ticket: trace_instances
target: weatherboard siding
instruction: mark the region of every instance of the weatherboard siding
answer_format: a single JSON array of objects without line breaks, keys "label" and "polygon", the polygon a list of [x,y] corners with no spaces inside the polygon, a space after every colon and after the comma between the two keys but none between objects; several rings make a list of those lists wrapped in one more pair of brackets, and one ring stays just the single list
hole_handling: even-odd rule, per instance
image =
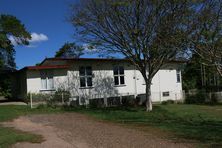
[{"label": "weatherboard siding", "polygon": [[[134,66],[126,62],[107,62],[85,61],[76,61],[75,64],[72,64],[69,69],[51,69],[53,72],[53,76],[54,86],[55,90],[60,89],[70,90],[72,96],[77,96],[81,97],[94,98],[107,97],[118,96],[133,95],[135,96],[141,94],[145,94],[145,83],[143,78],[140,72],[137,69],[136,71]],[[176,70],[178,66],[174,65],[160,70],[156,74],[153,79],[151,88],[152,96],[152,101],[156,102],[157,101],[161,101],[170,99],[174,100],[178,100],[182,98],[182,82],[177,84]],[[34,93],[42,93],[48,92],[41,89],[41,85],[40,70],[27,70],[27,92]],[[93,87],[87,88],[80,88],[79,71],[79,66],[91,66],[93,74]],[[117,65],[124,66],[125,81],[125,85],[119,86],[114,86],[113,79],[114,78],[113,73],[113,67]],[[171,95],[163,97],[163,92],[167,92],[169,91]]]}]

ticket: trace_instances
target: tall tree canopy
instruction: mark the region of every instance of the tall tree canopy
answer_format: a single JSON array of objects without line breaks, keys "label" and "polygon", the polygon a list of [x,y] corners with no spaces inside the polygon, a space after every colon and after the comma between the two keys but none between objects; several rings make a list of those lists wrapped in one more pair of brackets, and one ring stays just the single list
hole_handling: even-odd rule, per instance
[{"label": "tall tree canopy", "polygon": [[204,65],[212,67],[217,70],[221,77],[222,75],[222,0],[207,0],[206,2],[205,0],[205,5],[201,5],[201,9],[203,10],[198,12],[194,20],[192,22],[192,27],[196,28],[196,32],[192,34],[191,35],[191,45],[190,50],[191,48],[193,52],[198,55],[202,58],[202,62]]},{"label": "tall tree canopy", "polygon": [[152,110],[151,91],[151,82],[154,76],[163,65],[172,60],[174,60],[187,49],[187,41],[188,34],[192,31],[192,27],[188,26],[190,20],[193,19],[195,13],[201,9],[198,9],[203,3],[202,1],[178,0],[82,0],[77,3],[79,4],[74,4],[72,9],[71,22],[80,34],[83,41],[91,43],[103,52],[112,52],[121,53],[133,63],[141,73],[146,83],[147,112]]},{"label": "tall tree canopy", "polygon": [[26,45],[29,43],[28,40],[31,39],[29,32],[27,32],[25,27],[16,17],[9,15],[2,15],[4,14],[0,15],[0,64],[1,62],[0,66],[4,64],[5,64],[8,66],[15,68],[14,56],[15,52],[14,47],[9,39],[10,36],[13,37],[18,45]]},{"label": "tall tree canopy", "polygon": [[68,42],[64,44],[59,50],[59,51],[56,52],[55,57],[65,57],[78,58],[84,54],[84,48],[81,46],[74,44],[76,43],[70,43]]}]

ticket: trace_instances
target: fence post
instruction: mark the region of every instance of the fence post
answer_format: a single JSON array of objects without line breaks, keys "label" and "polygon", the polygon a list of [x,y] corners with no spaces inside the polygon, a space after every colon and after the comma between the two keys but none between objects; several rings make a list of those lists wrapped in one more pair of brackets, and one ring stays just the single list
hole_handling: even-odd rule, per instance
[{"label": "fence post", "polygon": [[64,95],[62,91],[62,104],[64,104]]},{"label": "fence post", "polygon": [[120,95],[120,103],[122,106],[122,95]]},{"label": "fence post", "polygon": [[107,108],[108,105],[107,98],[108,97],[104,96],[104,103]]},{"label": "fence post", "polygon": [[32,99],[32,93],[30,93],[30,102],[31,110],[33,108]]},{"label": "fence post", "polygon": [[161,95],[162,97],[161,91],[159,91],[159,96],[160,102],[161,104],[162,100]]}]

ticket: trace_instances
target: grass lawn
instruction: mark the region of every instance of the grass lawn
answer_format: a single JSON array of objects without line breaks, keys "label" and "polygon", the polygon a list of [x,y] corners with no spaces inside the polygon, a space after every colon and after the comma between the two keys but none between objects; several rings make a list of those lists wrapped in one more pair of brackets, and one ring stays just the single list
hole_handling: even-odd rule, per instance
[{"label": "grass lawn", "polygon": [[172,133],[173,137],[179,137],[179,139],[184,139],[193,140],[199,142],[204,145],[209,146],[222,146],[222,106],[218,105],[218,106],[194,105],[170,104],[172,105],[155,105],[153,112],[145,112],[145,108],[130,108],[126,109],[120,108],[96,109],[74,109],[75,111],[90,115],[99,119],[122,123],[126,125],[133,125],[145,127],[154,127],[170,133]]},{"label": "grass lawn", "polygon": [[[0,148],[5,147],[9,147],[13,144],[20,142],[26,141],[36,143],[36,142],[40,142],[43,140],[41,136],[28,133],[19,131],[12,128],[10,128],[2,127],[0,124]],[[61,110],[59,109],[44,108],[38,109],[32,109],[31,111],[30,107],[26,106],[0,106],[0,122],[8,121],[13,119],[19,116],[24,115],[32,114],[55,113],[61,112]]]},{"label": "grass lawn", "polygon": [[[59,108],[55,109],[45,107],[37,109],[31,109],[27,106],[0,106],[0,122],[8,121],[22,115],[58,113],[69,112],[74,112],[72,111],[83,113],[89,115],[98,119],[103,120],[120,123],[128,126],[128,125],[139,129],[140,130],[145,130],[151,128],[158,131],[164,131],[161,133],[169,133],[172,137],[169,138],[178,138],[179,140],[183,139],[194,140],[204,145],[216,147],[214,146],[222,147],[222,105],[215,106],[197,105],[191,105],[173,104],[171,105],[155,105],[153,112],[145,112],[145,108],[111,108],[97,109],[75,108],[68,108],[65,110]],[[40,136],[31,134],[18,131],[12,128],[7,128],[0,126],[0,147],[7,147],[17,142],[27,141],[32,142],[40,142],[43,138]]]}]

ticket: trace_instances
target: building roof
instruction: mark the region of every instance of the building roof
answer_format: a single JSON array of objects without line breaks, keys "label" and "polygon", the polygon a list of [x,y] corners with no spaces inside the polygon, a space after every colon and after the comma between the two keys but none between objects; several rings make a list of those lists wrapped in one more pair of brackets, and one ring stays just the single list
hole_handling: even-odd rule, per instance
[{"label": "building roof", "polygon": [[104,58],[46,58],[39,64],[41,65],[46,61],[130,61],[127,59],[118,59]]},{"label": "building roof", "polygon": [[[46,58],[39,64],[41,65],[46,61],[126,61],[130,62],[130,60],[128,59],[116,59],[112,58],[114,59],[110,58]],[[169,63],[185,63],[188,61],[182,60],[173,60],[169,61]]]},{"label": "building roof", "polygon": [[[34,70],[51,69],[65,69],[69,68],[69,65],[42,65],[47,61],[98,61],[103,62],[107,61],[116,62],[114,61],[119,62],[123,61],[127,62],[131,62],[130,61],[129,59],[115,59],[99,58],[46,58],[39,64],[41,65],[35,66],[29,66],[25,67],[22,69],[20,70]],[[169,61],[169,63],[184,63],[187,61],[181,60],[171,60],[173,61]]]},{"label": "building roof", "polygon": [[22,69],[20,70],[34,70],[49,69],[65,69],[70,67],[67,65],[45,65],[47,66],[43,65],[39,65],[41,66],[29,66],[25,67]]}]

